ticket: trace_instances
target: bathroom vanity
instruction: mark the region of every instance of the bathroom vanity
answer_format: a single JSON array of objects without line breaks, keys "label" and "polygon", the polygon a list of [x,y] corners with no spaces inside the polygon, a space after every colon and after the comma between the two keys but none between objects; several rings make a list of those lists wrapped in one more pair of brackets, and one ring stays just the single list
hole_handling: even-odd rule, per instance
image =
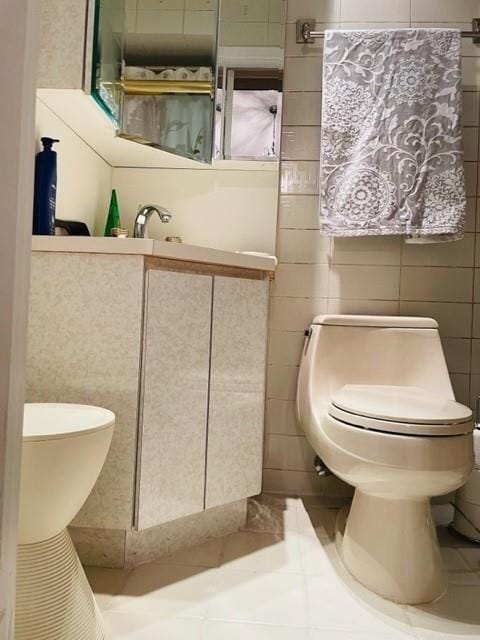
[{"label": "bathroom vanity", "polygon": [[74,402],[111,408],[117,418],[112,445],[99,480],[73,524],[72,535],[84,562],[105,566],[133,565],[241,527],[246,516],[246,497],[260,493],[263,446],[263,427],[269,283],[276,264],[272,259],[144,239],[74,238],[35,237],[33,243],[27,376],[27,401]]}]

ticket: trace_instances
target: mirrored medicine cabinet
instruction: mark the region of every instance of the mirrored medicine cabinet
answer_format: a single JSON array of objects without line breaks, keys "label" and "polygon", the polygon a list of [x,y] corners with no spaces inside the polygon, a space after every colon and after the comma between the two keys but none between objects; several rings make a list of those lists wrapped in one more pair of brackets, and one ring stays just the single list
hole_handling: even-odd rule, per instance
[{"label": "mirrored medicine cabinet", "polygon": [[40,85],[39,97],[84,139],[116,166],[181,166],[182,158],[205,166],[223,161],[278,163],[282,103],[286,0],[93,0],[88,7],[82,91],[74,90],[71,97],[55,90],[55,84]]}]

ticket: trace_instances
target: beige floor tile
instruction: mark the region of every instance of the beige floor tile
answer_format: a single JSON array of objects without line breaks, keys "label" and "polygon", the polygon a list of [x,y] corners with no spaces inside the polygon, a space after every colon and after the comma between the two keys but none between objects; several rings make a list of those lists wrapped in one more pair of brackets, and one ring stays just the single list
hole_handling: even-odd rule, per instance
[{"label": "beige floor tile", "polygon": [[449,571],[466,571],[470,568],[467,563],[460,553],[458,549],[449,547],[441,547],[441,552],[445,567]]},{"label": "beige floor tile", "polygon": [[152,614],[129,613],[114,611],[109,611],[104,615],[106,629],[110,636],[111,640],[156,640],[201,640],[204,621],[200,619],[161,619]]},{"label": "beige floor tile", "polygon": [[339,567],[338,580],[332,579],[332,575],[312,576],[306,577],[310,623],[313,628],[346,631],[352,630],[377,633],[383,633],[388,630],[400,633],[406,633],[411,629],[403,607],[383,599],[364,588]]},{"label": "beige floor tile", "polygon": [[419,607],[407,607],[407,616],[420,638],[429,640],[434,638],[456,640],[460,638],[466,640],[480,637],[480,587],[457,585],[450,585],[446,594],[438,601],[432,604]]},{"label": "beige floor tile", "polygon": [[460,548],[459,552],[468,565],[471,569],[480,572],[480,545],[474,547],[468,547]]},{"label": "beige floor tile", "polygon": [[311,640],[406,640],[417,637],[413,629],[409,632],[403,633],[393,629],[389,630],[387,629],[379,633],[371,632],[359,632],[354,630],[344,631],[320,630],[312,630]]},{"label": "beige floor tile", "polygon": [[420,640],[478,640],[479,636],[477,631],[473,631],[472,635],[471,633],[464,634],[463,632],[458,634],[456,633],[444,632],[433,630],[428,630],[415,628],[416,637]]},{"label": "beige floor tile", "polygon": [[219,568],[215,583],[215,592],[208,605],[208,618],[217,620],[245,622],[302,628],[307,627],[307,612],[304,579],[303,575],[282,573],[266,574],[257,574],[223,571]]},{"label": "beige floor tile", "polygon": [[247,525],[244,531],[173,555],[153,564],[144,565],[130,571],[90,568],[86,570],[113,640],[335,640],[471,640],[480,638],[480,549],[443,527],[439,529],[443,558],[449,574],[449,591],[438,602],[422,607],[403,607],[382,599],[369,591],[352,578],[340,561],[334,540],[335,524],[339,509],[349,501],[333,501],[320,497],[296,498],[262,495],[250,501]]},{"label": "beige floor tile", "polygon": [[480,587],[480,575],[473,571],[450,571],[449,574],[449,584],[454,585],[475,586]]},{"label": "beige floor tile", "polygon": [[444,563],[448,573],[449,584],[454,585],[465,585],[480,586],[480,578],[475,569],[470,566],[460,548],[441,547],[441,550]]},{"label": "beige floor tile", "polygon": [[472,543],[462,536],[454,531],[451,527],[439,526],[437,528],[437,532],[440,546],[460,548],[467,547],[471,547]]},{"label": "beige floor tile", "polygon": [[100,609],[104,611],[110,608],[115,607],[120,595],[125,586],[130,570],[113,569],[98,567],[85,567],[85,572],[92,588],[95,594],[95,598]]},{"label": "beige floor tile", "polygon": [[308,504],[300,506],[298,510],[299,528],[301,531],[314,534],[319,538],[329,540],[334,539],[335,525],[339,510],[338,508],[321,507],[313,506]]},{"label": "beige floor tile", "polygon": [[[334,541],[327,539],[320,539],[313,535],[307,534],[300,536],[299,540],[302,569],[305,575],[324,575],[332,572],[335,573],[339,560]],[[335,575],[330,577],[335,580]]]},{"label": "beige floor tile", "polygon": [[261,625],[246,623],[239,623],[212,621],[206,621],[204,628],[202,640],[310,640],[310,633],[308,629],[293,629],[288,627],[284,627],[265,625]]},{"label": "beige floor tile", "polygon": [[302,573],[302,568],[300,554],[299,537],[294,533],[281,535],[277,534],[258,532],[250,532],[242,531],[231,535],[226,539],[223,554],[221,566],[225,570],[266,573],[282,572],[293,573]]},{"label": "beige floor tile", "polygon": [[114,609],[124,611],[153,613],[161,617],[205,617],[207,601],[212,592],[213,582],[213,577],[217,569],[204,569],[197,567],[171,566],[154,563],[140,566],[133,570],[129,576],[120,597],[119,605]]}]

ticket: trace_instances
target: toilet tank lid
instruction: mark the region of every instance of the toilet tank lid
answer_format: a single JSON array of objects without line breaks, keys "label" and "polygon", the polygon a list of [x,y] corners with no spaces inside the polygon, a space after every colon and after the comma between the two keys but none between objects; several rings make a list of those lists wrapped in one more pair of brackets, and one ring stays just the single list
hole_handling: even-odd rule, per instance
[{"label": "toilet tank lid", "polygon": [[328,314],[315,317],[312,324],[317,325],[363,327],[405,328],[430,329],[438,329],[438,322],[432,318],[424,317],[392,316],[344,315],[339,315]]}]

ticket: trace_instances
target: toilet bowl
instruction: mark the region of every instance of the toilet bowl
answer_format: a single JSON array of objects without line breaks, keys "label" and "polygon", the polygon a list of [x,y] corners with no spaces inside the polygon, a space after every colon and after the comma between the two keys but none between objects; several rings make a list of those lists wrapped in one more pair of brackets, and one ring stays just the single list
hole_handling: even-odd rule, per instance
[{"label": "toilet bowl", "polygon": [[436,322],[426,318],[350,316],[320,316],[314,320],[306,339],[301,362],[297,394],[297,416],[311,445],[333,473],[356,488],[341,547],[342,559],[350,573],[367,587],[386,598],[405,604],[417,604],[433,601],[445,591],[447,584],[429,501],[432,496],[447,494],[461,486],[467,479],[473,465],[472,415],[470,409],[456,402],[450,382]]},{"label": "toilet bowl", "polygon": [[112,412],[102,408],[69,404],[26,404],[24,414],[17,565],[17,595],[15,633],[16,640],[99,640],[104,637],[101,620],[88,582],[66,528],[78,512],[93,488],[106,458],[113,434],[115,417]]}]

